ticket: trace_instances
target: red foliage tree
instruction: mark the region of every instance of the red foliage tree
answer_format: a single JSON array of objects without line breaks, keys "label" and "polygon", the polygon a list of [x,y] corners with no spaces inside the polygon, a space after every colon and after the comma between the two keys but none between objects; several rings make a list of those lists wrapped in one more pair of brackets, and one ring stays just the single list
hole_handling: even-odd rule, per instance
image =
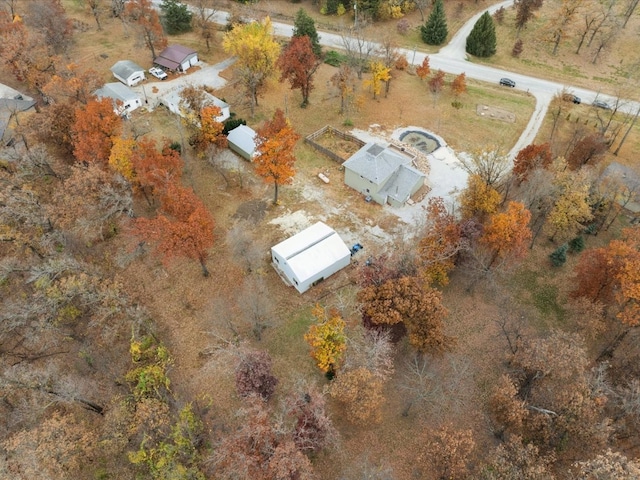
[{"label": "red foliage tree", "polygon": [[551,149],[549,143],[539,144],[540,145],[531,144],[520,150],[514,160],[514,164],[512,172],[517,179],[519,183],[525,182],[529,174],[529,173],[538,168],[547,169],[551,164],[553,159]]},{"label": "red foliage tree", "polygon": [[311,41],[307,35],[302,36],[294,36],[288,46],[284,49],[279,58],[276,65],[281,71],[280,81],[288,80],[292,89],[300,89],[302,96],[302,102],[301,107],[306,107],[309,102],[309,95],[313,88],[313,76],[323,61],[314,53]]},{"label": "red foliage tree", "polygon": [[76,159],[81,162],[91,163],[95,162],[106,167],[109,159],[114,140],[121,130],[121,120],[114,112],[112,100],[107,97],[100,100],[91,100],[86,105],[76,109],[75,122],[72,128],[72,134],[73,152]]},{"label": "red foliage tree", "polygon": [[424,80],[430,73],[429,57],[427,56],[426,56],[421,65],[416,68],[416,73],[420,80]]},{"label": "red foliage tree", "polygon": [[593,165],[600,161],[608,148],[607,142],[603,135],[598,133],[594,133],[582,137],[567,156],[567,164],[572,170],[576,170],[584,165],[589,164]]},{"label": "red foliage tree", "polygon": [[131,161],[138,186],[145,191],[149,189],[153,192],[163,192],[170,184],[179,182],[182,174],[184,163],[178,152],[170,148],[166,143],[161,152],[158,151],[156,143],[153,139],[140,139],[133,151],[131,157]]},{"label": "red foliage tree", "polygon": [[209,275],[206,265],[207,251],[214,243],[214,221],[204,205],[192,190],[171,182],[167,187],[161,198],[161,213],[154,219],[140,218],[135,221],[134,229],[136,236],[147,238],[155,243],[155,249],[162,257],[165,262],[177,256],[183,256],[200,261],[204,277]]}]

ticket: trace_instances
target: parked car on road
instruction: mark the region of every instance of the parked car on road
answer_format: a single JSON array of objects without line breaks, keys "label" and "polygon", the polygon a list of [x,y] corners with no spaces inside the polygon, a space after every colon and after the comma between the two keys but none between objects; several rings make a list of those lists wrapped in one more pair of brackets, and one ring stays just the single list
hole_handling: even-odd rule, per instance
[{"label": "parked car on road", "polygon": [[592,104],[592,106],[603,109],[608,110],[612,109],[611,108],[609,104],[603,101],[599,100],[594,100]]},{"label": "parked car on road", "polygon": [[569,93],[565,93],[564,95],[563,93],[562,99],[565,101],[572,102],[575,104],[580,104],[581,102],[581,98],[573,94]]},{"label": "parked car on road", "polygon": [[149,73],[155,77],[161,80],[165,80],[167,78],[167,74],[161,68],[155,67],[153,67],[149,69]]},{"label": "parked car on road", "polygon": [[501,78],[499,82],[501,84],[499,85],[507,86],[513,88],[516,86],[516,82],[508,78]]}]

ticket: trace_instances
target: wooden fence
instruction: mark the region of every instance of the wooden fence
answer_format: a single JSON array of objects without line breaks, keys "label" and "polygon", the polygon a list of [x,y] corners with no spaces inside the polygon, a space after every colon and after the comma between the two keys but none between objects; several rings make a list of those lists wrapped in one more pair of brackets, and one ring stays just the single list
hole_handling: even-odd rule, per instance
[{"label": "wooden fence", "polygon": [[315,142],[316,139],[326,134],[332,135],[354,143],[361,147],[365,145],[365,142],[347,133],[342,132],[329,125],[327,125],[317,131],[312,133],[305,138],[305,142],[311,146],[316,150],[331,159],[341,164],[346,160],[330,150],[322,146]]}]

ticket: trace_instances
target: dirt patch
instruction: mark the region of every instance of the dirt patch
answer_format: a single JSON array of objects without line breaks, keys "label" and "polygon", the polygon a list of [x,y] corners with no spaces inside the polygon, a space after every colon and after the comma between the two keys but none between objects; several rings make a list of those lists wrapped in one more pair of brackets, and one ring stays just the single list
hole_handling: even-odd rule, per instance
[{"label": "dirt patch", "polygon": [[514,113],[495,107],[484,105],[478,104],[476,108],[476,114],[483,117],[502,121],[510,123],[515,123],[516,119],[516,115]]},{"label": "dirt patch", "polygon": [[254,224],[260,223],[265,216],[267,208],[267,202],[260,199],[254,199],[241,204],[237,209],[236,212],[233,216],[233,219],[246,220]]}]

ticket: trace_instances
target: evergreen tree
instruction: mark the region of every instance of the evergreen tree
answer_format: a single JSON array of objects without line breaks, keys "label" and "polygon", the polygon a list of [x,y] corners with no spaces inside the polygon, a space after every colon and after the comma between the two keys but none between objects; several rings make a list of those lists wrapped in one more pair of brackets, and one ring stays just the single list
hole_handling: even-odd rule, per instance
[{"label": "evergreen tree", "polygon": [[491,15],[485,11],[484,13],[476,23],[466,41],[466,50],[469,54],[480,57],[489,57],[495,54],[497,41],[496,38],[495,27]]},{"label": "evergreen tree", "polygon": [[430,45],[441,45],[446,40],[448,33],[447,23],[442,0],[436,0],[432,10],[425,24],[421,28],[421,36],[424,42]]},{"label": "evergreen tree", "polygon": [[317,32],[313,18],[308,15],[304,9],[300,8],[296,14],[294,25],[293,36],[308,36],[311,41],[313,51],[316,56],[321,57],[321,47],[319,41],[319,36]]},{"label": "evergreen tree", "polygon": [[580,235],[580,236],[573,238],[569,243],[569,251],[572,253],[579,253],[583,251],[585,247],[585,241],[584,237]]},{"label": "evergreen tree", "polygon": [[184,33],[191,30],[192,13],[188,9],[186,5],[181,2],[181,0],[163,0],[161,7],[164,27],[167,33],[171,35]]},{"label": "evergreen tree", "polygon": [[568,244],[563,244],[550,254],[550,259],[553,266],[558,267],[563,266],[567,259],[567,252],[569,248]]}]

